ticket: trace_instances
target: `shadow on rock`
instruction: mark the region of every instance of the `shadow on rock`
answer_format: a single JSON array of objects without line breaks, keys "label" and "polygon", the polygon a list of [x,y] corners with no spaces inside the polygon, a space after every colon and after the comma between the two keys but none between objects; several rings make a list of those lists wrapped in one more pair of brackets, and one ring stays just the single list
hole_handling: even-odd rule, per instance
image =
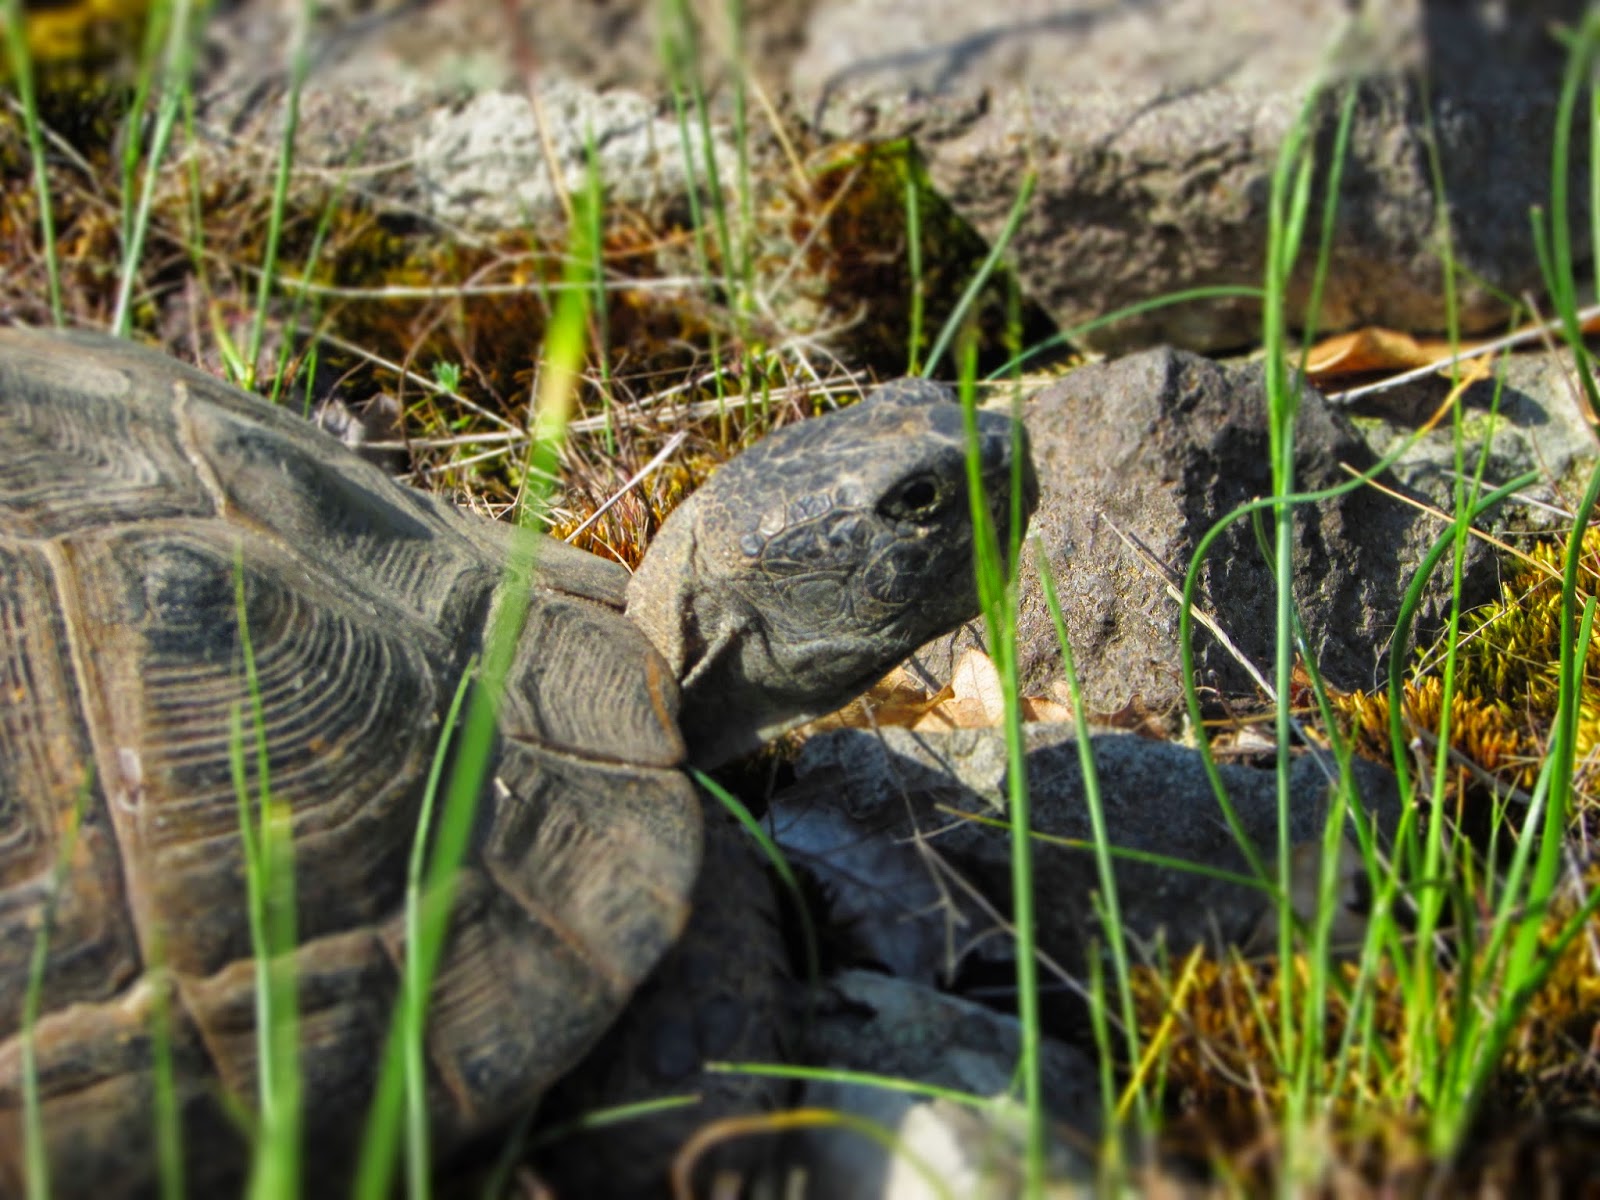
[{"label": "shadow on rock", "polygon": [[[879,734],[843,729],[811,739],[797,764],[797,784],[774,799],[772,817],[777,837],[792,860],[818,875],[833,899],[832,918],[854,938],[859,956],[895,974],[936,984],[983,972],[983,964],[1010,963],[1011,849],[1007,831],[969,819],[969,815],[1003,820],[1007,773],[1004,739],[998,730],[967,730],[931,736],[891,728]],[[1217,802],[1196,750],[1124,734],[1103,734],[1091,740],[1110,846],[1119,851],[1114,870],[1122,924],[1137,960],[1160,941],[1177,954],[1198,943],[1243,945],[1253,940],[1270,905]],[[1091,822],[1077,742],[1065,726],[1029,726],[1027,756],[1033,827],[1041,836],[1034,846],[1035,908],[1045,979],[1059,988],[1086,978],[1090,949],[1105,942]],[[1241,830],[1268,864],[1278,843],[1279,804],[1275,771],[1240,764],[1220,767]],[[1329,756],[1308,752],[1294,759],[1287,808],[1289,845],[1314,844],[1325,827],[1334,765]],[[1358,761],[1353,767],[1360,806],[1382,832],[1392,829],[1399,810],[1392,777],[1380,768]]]}]

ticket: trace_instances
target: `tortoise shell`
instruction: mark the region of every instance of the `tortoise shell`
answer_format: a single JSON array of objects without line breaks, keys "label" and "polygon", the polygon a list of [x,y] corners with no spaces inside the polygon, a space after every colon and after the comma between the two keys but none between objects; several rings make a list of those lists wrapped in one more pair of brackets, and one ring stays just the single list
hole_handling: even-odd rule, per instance
[{"label": "tortoise shell", "polygon": [[[30,956],[51,913],[34,1052],[54,1190],[62,1195],[144,1190],[153,1179],[153,1019],[166,1007],[192,1188],[225,1187],[245,1155],[218,1152],[217,1139],[239,1139],[228,1098],[253,1098],[257,1082],[255,971],[246,906],[240,799],[266,788],[292,812],[298,981],[308,1150],[353,1144],[364,1118],[406,952],[401,892],[429,770],[452,699],[505,592],[512,531],[395,484],[306,422],[161,355],[103,337],[0,330],[0,974],[0,1193],[21,1192],[21,1038]],[[530,1103],[596,1039],[682,927],[701,852],[701,812],[682,763],[677,684],[649,640],[622,614],[626,572],[554,541],[538,539],[529,613],[501,707],[498,740],[436,982],[425,1046],[438,1137],[456,1142]],[[246,635],[258,684],[259,717],[246,674]],[[257,735],[265,745],[266,780],[256,778]]]}]

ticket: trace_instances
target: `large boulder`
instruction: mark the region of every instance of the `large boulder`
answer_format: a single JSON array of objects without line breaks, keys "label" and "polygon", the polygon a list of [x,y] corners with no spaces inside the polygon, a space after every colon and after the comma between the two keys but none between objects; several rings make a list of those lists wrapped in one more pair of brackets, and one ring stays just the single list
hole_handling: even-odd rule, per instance
[{"label": "large boulder", "polygon": [[[1033,0],[993,8],[950,0],[820,0],[809,22],[807,47],[792,67],[793,87],[805,110],[829,136],[886,139],[914,135],[936,188],[987,238],[998,237],[1028,169],[1038,170],[1038,188],[1012,246],[1024,286],[1066,328],[1134,303],[1198,285],[1259,285],[1265,260],[1271,176],[1286,137],[1318,80],[1357,88],[1356,113],[1319,329],[1374,323],[1418,331],[1444,328],[1446,295],[1440,257],[1448,223],[1466,329],[1492,326],[1506,311],[1494,288],[1513,295],[1540,284],[1527,210],[1548,200],[1554,109],[1565,60],[1557,29],[1582,20],[1584,0],[1409,0],[1357,6],[1342,0],[1164,0],[1118,4]],[[1231,348],[1256,341],[1261,316],[1255,300],[1233,299],[1166,308],[1122,322],[1083,339],[1108,350],[1163,341],[1196,349]],[[1311,126],[1325,181],[1337,106],[1331,96],[1315,106]],[[1307,253],[1291,281],[1296,320],[1311,288],[1314,254]],[[1429,139],[1436,144],[1446,194],[1442,204],[1433,186]],[[1580,156],[1571,164],[1574,197],[1588,171]]]},{"label": "large boulder", "polygon": [[[1166,347],[1073,371],[1032,398],[1023,406],[1042,489],[1023,566],[1019,617],[1020,665],[1026,691],[1045,694],[1065,678],[1054,623],[1044,601],[1035,550],[1041,550],[1053,573],[1079,675],[1091,709],[1110,713],[1136,698],[1156,711],[1177,708],[1183,696],[1178,604],[1166,581],[1180,583],[1200,540],[1215,522],[1246,501],[1272,494],[1265,375],[1260,365],[1228,366]],[[1370,688],[1384,676],[1388,643],[1406,587],[1422,558],[1444,528],[1437,519],[1370,486],[1294,509],[1294,591],[1311,655],[1329,680],[1343,689]],[[1261,672],[1270,675],[1275,639],[1275,580],[1249,520],[1237,522],[1212,546],[1201,574],[1195,602]],[[1314,388],[1300,389],[1295,448],[1297,490],[1332,488],[1376,460],[1363,438]],[[1256,683],[1231,650],[1196,622],[1195,661],[1200,683],[1230,694],[1252,691]],[[1467,602],[1493,595],[1493,556],[1475,542],[1468,549]],[[932,676],[948,679],[951,659],[976,638],[969,628],[928,647],[921,658]],[[1429,590],[1419,628],[1436,627],[1449,593],[1442,576]]]},{"label": "large boulder", "polygon": [[[888,727],[880,731],[838,730],[809,739],[796,766],[797,782],[774,798],[770,817],[776,838],[791,861],[815,874],[832,900],[833,919],[853,938],[858,957],[923,983],[994,977],[984,964],[1011,962],[1011,844],[1005,829],[969,817],[1004,819],[1010,770],[1002,731],[978,728],[933,735]],[[1158,941],[1180,955],[1196,944],[1258,946],[1274,912],[1213,793],[1197,751],[1177,744],[1116,733],[1100,733],[1090,742],[1110,847],[1140,854],[1113,859],[1122,926],[1137,959],[1154,953]],[[1095,946],[1104,952],[1103,890],[1092,848],[1093,831],[1078,744],[1070,726],[1028,725],[1026,760],[1033,830],[1045,836],[1032,849],[1037,942],[1046,994],[1061,999],[1068,984],[1085,981]],[[1289,797],[1281,810],[1275,770],[1234,763],[1220,767],[1241,832],[1263,864],[1275,858],[1281,811],[1290,847],[1320,845],[1337,769],[1326,755],[1304,754],[1292,763]],[[1400,810],[1392,775],[1360,759],[1353,764],[1355,805],[1376,822],[1380,839],[1393,830]],[[1333,915],[1341,929],[1359,928],[1360,911]],[[1011,983],[1009,964],[997,976]]]}]

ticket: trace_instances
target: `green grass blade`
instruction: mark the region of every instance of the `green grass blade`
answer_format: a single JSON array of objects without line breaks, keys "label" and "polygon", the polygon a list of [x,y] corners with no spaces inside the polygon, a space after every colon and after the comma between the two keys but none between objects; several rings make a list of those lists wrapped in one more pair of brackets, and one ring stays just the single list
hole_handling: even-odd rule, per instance
[{"label": "green grass blade", "polygon": [[253,318],[243,363],[245,388],[253,386],[261,348],[264,341],[266,320],[277,270],[278,253],[294,158],[294,145],[298,128],[300,99],[310,62],[308,39],[316,8],[315,0],[291,0],[293,16],[288,48],[289,78],[284,104],[284,122],[268,219],[261,271],[258,280]]},{"label": "green grass blade", "polygon": [[[1007,807],[1011,822],[1013,926],[1016,943],[1017,1000],[1021,1039],[1018,1069],[1025,1111],[1024,1194],[1031,1197],[1043,1194],[1046,1138],[1039,1049],[1041,1040],[1032,859],[1031,822],[1021,718],[1016,643],[1016,556],[999,544],[983,482],[977,427],[975,346],[968,340],[961,356],[960,392],[967,449],[968,492],[974,533],[974,570],[988,634],[988,647],[1000,678],[1005,713],[1004,730],[1009,764]],[[1011,536],[1019,539],[1022,531],[1014,523]],[[1011,483],[1015,487],[1020,464],[1016,464]],[[1013,513],[1019,500],[1012,496]]]},{"label": "green grass blade", "polygon": [[935,1084],[872,1073],[835,1067],[816,1067],[784,1063],[750,1062],[715,1062],[707,1065],[715,1072],[869,1087],[885,1091],[931,1099],[940,1099],[978,1112],[997,1107],[997,1100],[992,1097]]},{"label": "green grass blade", "polygon": [[1298,369],[1303,373],[1316,335],[1321,303],[1332,260],[1332,246],[1337,227],[1338,201],[1356,108],[1357,88],[1345,87],[1332,147],[1328,158],[1321,226],[1311,285],[1304,312],[1304,327],[1301,332],[1302,351]]},{"label": "green grass blade", "polygon": [[903,154],[904,174],[904,202],[907,250],[907,271],[910,288],[908,300],[908,357],[906,373],[912,376],[920,375],[925,316],[924,269],[922,248],[921,197],[925,183],[920,159],[909,146]]},{"label": "green grass blade", "polygon": [[[136,208],[130,214],[127,204],[140,144],[136,131],[129,133],[125,149],[123,257],[110,330],[122,337],[129,332],[134,287],[137,280],[160,171],[183,98],[188,93],[194,37],[191,25],[191,0],[172,0],[170,7],[161,10],[167,21],[167,35],[160,78],[159,101],[145,160],[144,176]],[[136,95],[135,106],[130,115],[130,125],[136,127],[142,120],[142,96]]]},{"label": "green grass blade", "polygon": [[1209,285],[1174,292],[1129,304],[1069,328],[1031,347],[1005,363],[985,377],[985,382],[1017,374],[1032,359],[1072,344],[1092,332],[1139,315],[1182,304],[1221,299],[1261,299],[1264,295],[1262,287],[1248,285]]},{"label": "green grass blade", "polygon": [[613,389],[609,348],[611,343],[609,302],[606,284],[604,220],[605,215],[600,154],[591,129],[586,129],[585,154],[588,174],[589,202],[584,210],[588,226],[585,240],[590,252],[589,277],[592,282],[590,305],[592,332],[590,340],[598,355],[600,393],[603,401],[605,422],[603,445],[606,455],[616,455],[617,441],[613,410],[610,400]]},{"label": "green grass blade", "polygon": [[[420,955],[406,955],[401,986],[406,1126],[407,1177],[409,1194],[416,1200],[426,1197],[430,1178],[426,1063],[423,1048],[427,980],[422,976]],[[421,910],[425,887],[425,865],[433,828],[433,811],[452,740],[475,669],[475,660],[463,671],[450,704],[430,766],[408,865],[404,918],[406,945],[422,945]]]},{"label": "green grass blade", "polygon": [[93,788],[92,766],[87,772],[62,833],[30,959],[19,1032],[23,1098],[24,1164],[28,1200],[46,1200],[50,1196],[49,1165],[46,1147],[35,1048],[35,1033],[39,1019],[50,935],[64,885],[75,854],[83,816]]},{"label": "green grass blade", "polygon": [[41,241],[46,264],[50,309],[54,325],[61,326],[65,324],[61,285],[61,274],[48,169],[31,56],[28,49],[22,0],[0,0],[4,12],[3,31],[9,68],[14,79],[23,112],[24,133],[28,144],[39,211]]},{"label": "green grass blade", "polygon": [[689,771],[698,785],[720,803],[752,837],[792,898],[801,933],[807,983],[815,985],[821,979],[820,940],[801,884],[781,849],[744,804],[709,776],[695,768]]},{"label": "green grass blade", "polygon": [[[1042,593],[1053,624],[1072,703],[1076,745],[1089,817],[1103,922],[1115,974],[1114,986],[1121,1003],[1121,1015],[1125,1041],[1123,1061],[1139,1063],[1144,1057],[1134,1006],[1131,969],[1121,912],[1111,840],[1093,752],[1093,742],[1085,704],[1052,571],[1041,546],[1037,555]],[[1143,1091],[1136,1092],[1134,1103],[1142,1129],[1148,1130],[1150,1114]],[[1107,1148],[1116,1147],[1113,1123],[1107,1121]],[[1107,1096],[1108,1114],[1116,1107],[1115,1095]]]},{"label": "green grass blade", "polygon": [[[1211,865],[1135,848],[1107,844],[1104,851],[1110,858],[1194,875],[1195,877],[1258,890],[1268,896],[1273,894],[1271,884],[1256,877]],[[1033,829],[1031,836],[1040,844],[1094,854],[1100,849],[1094,839],[1069,838]],[[935,810],[958,820],[999,830],[1006,830],[1010,824],[1006,820],[944,805],[936,805]]]},{"label": "green grass blade", "polygon": [[[415,1070],[426,1028],[427,1006],[448,930],[458,871],[470,840],[480,796],[485,792],[497,729],[500,700],[515,657],[532,596],[531,584],[540,538],[527,534],[514,538],[490,628],[485,633],[481,668],[470,692],[454,750],[455,757],[418,904],[415,940],[407,943],[408,1000],[396,1005],[360,1150],[354,1192],[360,1200],[386,1200],[390,1196],[407,1089],[404,1083],[408,1058]],[[541,502],[543,481],[553,479],[585,352],[592,256],[583,242],[592,226],[582,209],[596,192],[593,187],[580,196],[572,224],[573,248],[567,259],[568,276],[547,331],[529,456],[523,476],[527,483],[518,511],[521,524]],[[411,1189],[426,1188],[429,1182],[412,1177]]]},{"label": "green grass blade", "polygon": [[[1600,499],[1600,467],[1595,468],[1573,520],[1564,563],[1560,613],[1558,699],[1547,758],[1526,817],[1507,887],[1507,896],[1521,895],[1519,911],[1506,910],[1495,924],[1489,955],[1504,941],[1508,948],[1502,985],[1510,998],[1497,1006],[1468,1087],[1468,1104],[1475,1104],[1483,1094],[1513,1032],[1521,1011],[1554,960],[1542,943],[1542,917],[1558,887],[1565,830],[1570,817],[1578,722],[1583,699],[1582,683],[1587,657],[1593,643],[1597,604],[1592,596],[1577,619],[1576,594],[1584,537]],[[1532,857],[1532,874],[1524,889],[1518,877]]]},{"label": "green grass blade", "polygon": [[[1572,45],[1558,98],[1552,145],[1549,227],[1549,256],[1546,282],[1563,326],[1565,339],[1580,363],[1579,377],[1591,419],[1600,418],[1600,390],[1588,365],[1588,353],[1577,313],[1578,306],[1575,267],[1577,259],[1570,231],[1569,174],[1573,123],[1580,91],[1591,75],[1600,52],[1600,6],[1590,5]],[[1600,167],[1591,161],[1591,190],[1600,189],[1594,174]]]},{"label": "green grass blade", "polygon": [[254,732],[256,789],[254,822],[245,750],[246,738],[239,704],[230,710],[230,756],[244,859],[247,909],[255,969],[258,1094],[258,1136],[251,1168],[249,1195],[255,1200],[291,1200],[300,1193],[302,1123],[295,954],[297,944],[293,872],[292,811],[271,791],[265,713],[248,620],[244,565],[241,547],[235,557],[235,602],[243,670]]},{"label": "green grass blade", "polygon": [[[710,288],[727,290],[730,244],[714,153],[706,143],[704,164],[696,158],[691,119],[710,138],[705,121],[708,104],[699,80],[694,18],[682,0],[662,0],[659,51],[667,75],[677,128],[698,274]],[[722,359],[722,335],[714,326],[710,338],[710,361],[720,367]],[[707,222],[715,225],[716,240],[721,254],[722,274],[712,270],[711,233]],[[714,369],[710,375],[719,401],[725,396],[727,383],[724,370]],[[707,196],[702,198],[700,180],[705,164],[710,164],[711,178],[705,181]],[[726,438],[726,426],[719,433]]]},{"label": "green grass blade", "polygon": [[990,278],[999,267],[1026,212],[1037,183],[1037,174],[1031,169],[1024,175],[1003,227],[995,239],[984,261],[969,282],[949,315],[924,364],[924,375],[936,369],[958,334],[965,325],[969,314]]},{"label": "green grass blade", "polygon": [[[1299,387],[1288,371],[1287,326],[1290,284],[1309,208],[1311,178],[1316,159],[1309,139],[1315,108],[1321,93],[1320,81],[1309,89],[1298,117],[1282,144],[1272,178],[1268,209],[1268,248],[1264,282],[1263,327],[1270,464],[1275,502],[1271,510],[1275,607],[1274,665],[1276,757],[1275,762],[1279,805],[1276,850],[1279,894],[1286,898],[1291,889],[1290,791],[1293,720],[1291,709],[1295,617],[1293,587],[1294,507],[1283,499],[1294,492],[1294,435],[1299,404]],[[1295,1057],[1300,1013],[1294,972],[1281,972],[1278,1036],[1291,1060]],[[1279,920],[1279,961],[1291,961],[1293,928],[1289,920]],[[1295,1114],[1290,1114],[1283,1131],[1291,1141],[1285,1150],[1286,1166],[1295,1162]],[[1297,1091],[1290,1089],[1291,1107],[1299,1101]],[[1294,1175],[1299,1168],[1291,1164],[1287,1174]]]}]

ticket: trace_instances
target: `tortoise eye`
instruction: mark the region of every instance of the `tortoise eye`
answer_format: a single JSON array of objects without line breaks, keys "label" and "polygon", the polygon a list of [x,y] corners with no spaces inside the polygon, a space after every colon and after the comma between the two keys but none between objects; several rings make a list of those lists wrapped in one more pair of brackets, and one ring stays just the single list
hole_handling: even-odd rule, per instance
[{"label": "tortoise eye", "polygon": [[884,516],[896,521],[923,521],[934,515],[939,508],[942,499],[937,481],[926,475],[911,478],[900,483],[886,496],[880,507]]}]

